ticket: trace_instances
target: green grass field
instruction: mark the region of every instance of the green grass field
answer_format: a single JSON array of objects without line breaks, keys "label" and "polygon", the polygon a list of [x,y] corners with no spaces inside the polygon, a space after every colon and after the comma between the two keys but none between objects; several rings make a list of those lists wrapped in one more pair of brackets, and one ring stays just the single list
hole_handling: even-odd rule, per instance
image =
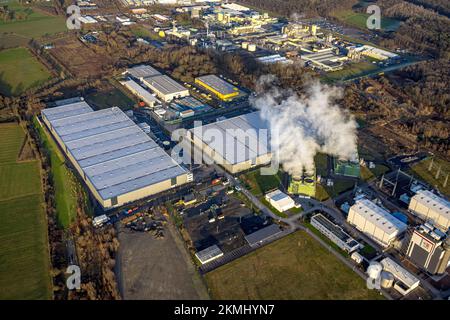
[{"label": "green grass field", "polygon": [[378,292],[367,289],[364,280],[351,270],[303,231],[298,231],[219,268],[206,274],[205,277],[213,299],[342,299],[346,300],[355,299],[383,299]]},{"label": "green grass field", "polygon": [[361,179],[366,181],[369,180],[373,179],[375,177],[380,177],[380,176],[390,170],[389,169],[387,166],[386,166],[379,164],[377,164],[376,163],[375,168],[368,169],[370,168],[361,166]]},{"label": "green grass field", "polygon": [[316,192],[316,196],[315,198],[320,201],[324,201],[331,197],[332,198],[333,198],[344,192],[348,191],[354,187],[355,182],[351,180],[335,178],[333,182],[334,182],[333,186],[326,186],[318,184],[317,185]]},{"label": "green grass field", "polygon": [[141,26],[134,26],[136,27],[132,27],[131,31],[136,37],[145,38],[153,40],[157,40],[158,41],[162,39],[160,38],[158,34],[151,31]]},{"label": "green grass field", "polygon": [[13,48],[0,51],[0,93],[9,96],[13,95],[15,96],[19,95],[28,89],[40,84],[50,79],[51,75],[47,69],[25,48]]},{"label": "green grass field", "polygon": [[259,196],[263,195],[269,191],[278,188],[281,184],[282,171],[278,171],[277,175],[261,175],[260,169],[256,169],[258,170],[251,171],[240,176],[240,178],[247,186],[252,194]]},{"label": "green grass field", "polygon": [[0,299],[51,299],[52,295],[51,291],[50,262],[48,248],[47,227],[44,209],[39,163],[35,160],[23,162],[16,161],[25,137],[23,129],[18,124],[0,124],[0,135],[2,139],[0,146],[0,276]]},{"label": "green grass field", "polygon": [[48,136],[44,128],[41,127],[39,123],[35,119],[34,124],[38,129],[45,148],[47,149],[50,155],[51,169],[54,184],[56,208],[58,223],[65,228],[69,226],[76,218],[77,198],[75,183],[76,185],[76,179],[66,166],[65,163],[65,159],[53,139]]},{"label": "green grass field", "polygon": [[341,80],[346,80],[350,78],[358,76],[362,76],[367,73],[372,72],[380,68],[376,65],[367,61],[359,61],[361,62],[356,62],[345,65],[344,69],[332,72],[327,73],[324,79],[327,82],[331,82]]},{"label": "green grass field", "polygon": [[[445,188],[444,186],[445,178],[447,174],[450,174],[450,162],[443,159],[438,158],[434,158],[434,165],[432,170],[428,171],[429,166],[431,161],[431,158],[420,161],[412,167],[410,171],[416,176],[436,188],[445,195],[450,196],[450,176]],[[435,178],[437,171],[437,166],[441,166],[441,174],[439,179]]]},{"label": "green grass field", "polygon": [[49,15],[35,11],[20,4],[16,1],[6,1],[9,9],[15,11],[16,15],[25,13],[26,12],[32,12],[26,15],[26,19],[20,20],[4,21],[0,21],[0,33],[13,33],[30,39],[33,38],[38,38],[45,35],[58,33],[68,30],[66,24],[66,19],[63,17]]},{"label": "green grass field", "polygon": [[122,92],[118,89],[112,89],[112,90],[96,92],[86,96],[86,101],[94,106],[98,109],[102,109],[114,107],[114,106],[119,107],[124,111],[132,109],[136,102],[129,98],[126,94]]},{"label": "green grass field", "polygon": [[[337,18],[342,21],[347,23],[355,27],[363,29],[367,29],[367,20],[370,15],[366,13],[362,13],[354,12],[351,10],[342,10],[332,14]],[[400,26],[400,21],[394,19],[386,18],[381,18],[381,29],[387,31],[394,31]]]}]

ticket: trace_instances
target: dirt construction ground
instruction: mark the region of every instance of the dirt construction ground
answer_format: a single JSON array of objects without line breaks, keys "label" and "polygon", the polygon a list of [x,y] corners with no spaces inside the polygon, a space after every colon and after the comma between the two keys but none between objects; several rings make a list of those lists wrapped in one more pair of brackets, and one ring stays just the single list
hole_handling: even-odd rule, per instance
[{"label": "dirt construction ground", "polygon": [[49,51],[57,60],[75,76],[79,78],[86,78],[103,74],[105,72],[104,68],[111,62],[107,55],[98,54],[89,48],[78,39],[71,37],[66,37],[54,41],[54,48]]},{"label": "dirt construction ground", "polygon": [[119,234],[120,247],[118,259],[119,263],[116,271],[122,298],[127,300],[178,299],[210,299],[206,287],[178,235],[172,225],[168,224],[164,227],[164,239],[156,239],[151,235],[145,232],[131,232],[121,226]]}]

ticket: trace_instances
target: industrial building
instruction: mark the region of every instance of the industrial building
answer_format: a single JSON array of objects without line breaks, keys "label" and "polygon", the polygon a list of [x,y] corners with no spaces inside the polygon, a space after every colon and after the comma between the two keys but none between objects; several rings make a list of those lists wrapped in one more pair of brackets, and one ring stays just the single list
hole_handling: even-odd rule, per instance
[{"label": "industrial building", "polygon": [[148,65],[138,65],[127,70],[127,73],[134,78],[141,81],[143,78],[161,75],[161,73],[154,68]]},{"label": "industrial building", "polygon": [[274,208],[280,212],[283,212],[288,210],[294,207],[295,203],[293,199],[278,189],[267,194],[266,193],[265,198]]},{"label": "industrial building", "polygon": [[334,173],[338,175],[341,175],[350,177],[359,178],[360,176],[360,165],[359,160],[357,155],[355,155],[352,159],[346,160],[334,159]]},{"label": "industrial building", "polygon": [[343,61],[349,60],[347,56],[338,54],[330,50],[331,51],[320,52],[301,55],[302,59],[308,62],[310,62],[318,68],[328,72],[335,71],[343,69]]},{"label": "industrial building", "polygon": [[189,96],[189,90],[168,76],[166,75],[155,75],[157,76],[146,77],[142,79],[143,84],[153,91],[159,98],[166,102],[170,102],[174,99]]},{"label": "industrial building", "polygon": [[270,139],[268,129],[268,123],[262,119],[259,112],[251,113],[213,123],[199,127],[195,127],[187,132],[187,139],[202,151],[205,156],[219,164],[229,172],[233,174],[261,165],[265,165],[271,162],[272,154],[270,151]]},{"label": "industrial building", "polygon": [[262,244],[262,243],[271,239],[283,231],[280,228],[277,224],[272,224],[259,230],[246,236],[245,237],[246,242],[247,241],[250,246],[256,246]]},{"label": "industrial building", "polygon": [[152,107],[153,109],[154,106],[158,101],[150,92],[146,90],[141,86],[139,84],[132,80],[129,80],[125,81],[119,82],[124,86],[137,97],[141,100],[147,104],[147,106]]},{"label": "industrial building", "polygon": [[397,291],[403,295],[407,295],[412,291],[419,286],[420,280],[412,274],[390,258],[388,257],[380,261],[381,265],[383,266],[383,270],[391,273],[394,277],[394,287]]},{"label": "industrial building", "polygon": [[445,234],[435,227],[427,223],[414,229],[408,247],[406,255],[415,265],[431,274],[444,274],[449,264],[450,256],[450,237],[446,239],[446,234]]},{"label": "industrial building", "polygon": [[205,75],[207,76],[202,76],[195,79],[195,83],[205,89],[211,92],[215,95],[220,99],[224,101],[230,101],[234,98],[238,96],[240,93],[239,89],[226,81],[215,75]]},{"label": "industrial building", "polygon": [[170,109],[179,117],[184,118],[208,111],[212,109],[210,106],[190,96],[177,99],[173,100],[170,105]]},{"label": "industrial building", "polygon": [[196,258],[203,264],[209,263],[210,262],[223,256],[224,255],[223,253],[217,245],[213,245],[201,251],[200,251],[195,254]]},{"label": "industrial building", "polygon": [[311,219],[311,225],[313,226],[328,238],[340,248],[346,252],[351,253],[357,250],[363,246],[350,236],[339,226],[333,223],[320,213],[315,215]]},{"label": "industrial building", "polygon": [[446,233],[450,226],[450,204],[447,200],[443,198],[438,196],[430,191],[426,190],[420,190],[412,197],[409,206],[409,210],[414,214],[420,218],[431,223]]},{"label": "industrial building", "polygon": [[367,199],[362,199],[357,201],[354,205],[350,207],[347,219],[349,223],[384,247],[390,246],[396,238],[400,235],[407,229],[407,225],[396,218],[384,209]]},{"label": "industrial building", "polygon": [[42,118],[52,135],[86,184],[93,195],[104,209],[120,206],[136,200],[141,199],[186,183],[192,180],[192,175],[178,164],[128,117],[117,107],[95,111],[84,101],[81,101],[53,108],[49,108],[42,111]]},{"label": "industrial building", "polygon": [[293,175],[289,177],[288,193],[292,194],[301,195],[312,197],[315,197],[316,193],[316,175],[315,171],[309,174],[305,172],[300,176],[295,176]]},{"label": "industrial building", "polygon": [[360,52],[362,53],[360,54],[379,60],[384,60],[391,59],[399,57],[397,54],[381,49],[368,45],[364,45],[355,49]]}]

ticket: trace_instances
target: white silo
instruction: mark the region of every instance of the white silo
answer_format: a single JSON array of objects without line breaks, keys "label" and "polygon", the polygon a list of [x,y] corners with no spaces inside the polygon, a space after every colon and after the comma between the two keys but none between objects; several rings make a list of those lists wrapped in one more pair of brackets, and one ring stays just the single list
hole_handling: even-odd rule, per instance
[{"label": "white silo", "polygon": [[370,278],[375,279],[377,279],[380,275],[383,270],[383,266],[378,262],[371,262],[369,266],[366,271]]},{"label": "white silo", "polygon": [[380,283],[381,287],[387,289],[392,287],[394,282],[394,278],[393,274],[387,271],[382,271],[381,276],[381,281]]}]

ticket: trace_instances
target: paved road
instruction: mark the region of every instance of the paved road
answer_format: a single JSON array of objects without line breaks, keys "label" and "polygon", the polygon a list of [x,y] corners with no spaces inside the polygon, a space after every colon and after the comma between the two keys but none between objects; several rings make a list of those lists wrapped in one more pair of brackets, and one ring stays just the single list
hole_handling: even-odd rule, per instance
[{"label": "paved road", "polygon": [[[310,230],[302,225],[299,220],[304,215],[320,210],[334,217],[340,223],[346,223],[346,222],[342,215],[334,209],[314,199],[308,199],[309,202],[313,203],[313,206],[309,209],[287,218],[282,218],[275,214],[269,209],[255,196],[245,188],[241,186],[240,182],[217,165],[215,165],[217,171],[225,175],[229,180],[231,185],[240,187],[242,193],[250,199],[254,205],[260,209],[262,213],[278,221],[280,221],[288,225],[291,232],[298,230],[303,230],[316,240],[338,259],[359,275],[365,282],[368,277],[365,273],[360,270],[353,262],[344,257],[319,237]],[[392,297],[386,292],[382,290],[382,294],[388,299],[392,301]],[[377,244],[376,248],[378,248]]]}]

